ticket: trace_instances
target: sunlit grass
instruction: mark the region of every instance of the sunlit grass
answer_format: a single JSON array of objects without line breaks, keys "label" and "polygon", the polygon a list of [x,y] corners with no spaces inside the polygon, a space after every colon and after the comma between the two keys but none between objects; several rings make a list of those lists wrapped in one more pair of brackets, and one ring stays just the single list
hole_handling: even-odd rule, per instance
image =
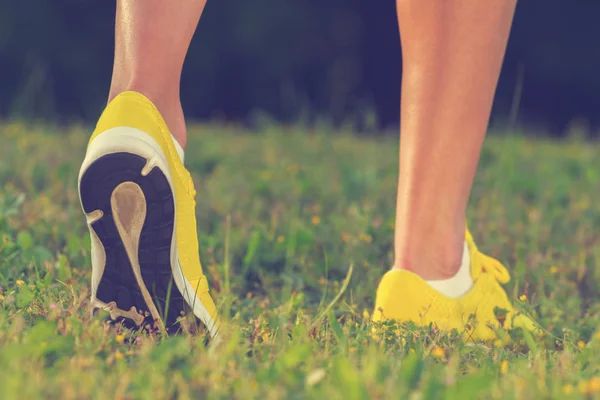
[{"label": "sunlit grass", "polygon": [[469,224],[481,249],[508,264],[513,278],[507,289],[512,301],[532,313],[549,334],[537,343],[519,340],[469,347],[454,334],[390,323],[374,335],[370,321],[376,285],[383,272],[391,265],[397,173],[398,138],[358,138],[349,133],[274,126],[252,134],[234,127],[200,126],[192,128],[185,159],[196,181],[201,258],[218,303],[227,312],[221,346],[205,348],[204,337],[185,335],[169,338],[151,337],[103,324],[103,315],[91,317],[88,307],[90,273],[89,242],[76,191],[76,179],[89,133],[82,128],[30,127],[18,123],[0,126],[0,398],[122,399],[177,398],[424,398],[492,399],[583,398],[600,394],[599,282],[600,232],[600,145],[576,141],[558,142],[514,137],[491,137],[485,144],[469,210]]}]

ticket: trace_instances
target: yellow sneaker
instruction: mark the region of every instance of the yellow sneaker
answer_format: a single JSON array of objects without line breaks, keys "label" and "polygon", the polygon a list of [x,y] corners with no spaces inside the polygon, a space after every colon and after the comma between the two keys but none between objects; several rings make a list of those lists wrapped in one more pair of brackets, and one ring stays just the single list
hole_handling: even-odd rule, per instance
[{"label": "yellow sneaker", "polygon": [[183,165],[183,150],[171,135],[161,115],[151,101],[137,92],[124,92],[111,101],[103,113],[90,140],[79,176],[79,191],[82,208],[86,216],[91,238],[92,273],[91,300],[92,307],[108,310],[112,319],[147,327],[165,328],[172,333],[179,329],[178,318],[191,312],[205,324],[212,337],[217,336],[216,311],[199,259],[195,212],[195,191],[191,176]]},{"label": "yellow sneaker", "polygon": [[484,341],[497,339],[496,330],[501,327],[508,329],[519,327],[535,333],[541,332],[532,320],[514,309],[501,285],[509,282],[510,276],[506,268],[498,261],[480,252],[477,248],[470,233],[466,231],[466,241],[470,252],[471,272],[474,283],[472,288],[463,296],[456,298],[449,298],[434,289],[416,274],[405,270],[391,270],[384,275],[378,289],[373,321],[395,320],[402,322],[411,321],[420,326],[426,326],[432,323],[442,330],[449,331],[455,329],[464,334],[465,339],[471,341]]}]

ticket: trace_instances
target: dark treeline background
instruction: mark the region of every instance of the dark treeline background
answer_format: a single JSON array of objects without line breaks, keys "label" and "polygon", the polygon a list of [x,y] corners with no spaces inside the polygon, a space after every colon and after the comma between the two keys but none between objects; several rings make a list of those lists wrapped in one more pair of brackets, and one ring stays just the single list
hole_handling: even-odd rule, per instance
[{"label": "dark treeline background", "polygon": [[[188,54],[182,84],[182,100],[188,116],[196,119],[217,118],[249,122],[261,111],[283,122],[326,115],[335,122],[350,120],[360,121],[376,115],[380,128],[398,125],[401,54],[394,0],[209,0]],[[91,123],[99,115],[106,99],[110,80],[113,52],[114,0],[1,0],[0,5],[0,116],[57,120],[82,119]],[[528,126],[559,135],[566,132],[573,121],[582,121],[592,135],[600,129],[600,2],[596,0],[521,0],[518,6],[493,112],[493,121],[518,127]]]}]

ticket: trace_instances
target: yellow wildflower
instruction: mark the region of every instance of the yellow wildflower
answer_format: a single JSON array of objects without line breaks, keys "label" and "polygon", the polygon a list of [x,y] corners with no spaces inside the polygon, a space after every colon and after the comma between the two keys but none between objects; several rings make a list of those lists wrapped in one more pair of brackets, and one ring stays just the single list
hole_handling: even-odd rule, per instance
[{"label": "yellow wildflower", "polygon": [[347,243],[351,241],[352,240],[352,236],[349,234],[345,232],[342,232],[341,234],[341,238],[344,243]]},{"label": "yellow wildflower", "polygon": [[598,377],[592,377],[588,382],[588,389],[589,393],[595,393],[600,392],[600,378]]},{"label": "yellow wildflower", "polygon": [[321,221],[319,216],[316,215],[312,217],[311,221],[313,225],[317,225],[320,224]]},{"label": "yellow wildflower", "polygon": [[120,351],[116,351],[114,355],[116,360],[121,359],[124,357],[122,353]]},{"label": "yellow wildflower", "polygon": [[120,334],[115,337],[117,338],[115,338],[118,343],[123,343],[125,338],[125,336],[121,334]]},{"label": "yellow wildflower", "polygon": [[367,234],[361,233],[359,237],[360,240],[366,243],[370,243],[372,242],[372,238],[371,236]]},{"label": "yellow wildflower", "polygon": [[559,272],[559,267],[557,266],[553,266],[550,268],[550,272],[553,276],[554,275]]},{"label": "yellow wildflower", "polygon": [[573,391],[574,389],[572,385],[571,384],[567,384],[563,386],[562,391],[565,395],[570,395]]},{"label": "yellow wildflower", "polygon": [[370,317],[370,316],[369,312],[365,309],[364,308],[363,314],[363,318],[365,319],[369,319]]},{"label": "yellow wildflower", "polygon": [[507,373],[508,367],[508,362],[507,360],[503,360],[500,365],[500,370],[503,375],[505,375]]},{"label": "yellow wildflower", "polygon": [[283,243],[285,239],[286,238],[282,235],[279,235],[277,238],[277,242],[279,243]]},{"label": "yellow wildflower", "polygon": [[442,347],[438,346],[437,346],[432,350],[431,355],[435,358],[440,359],[444,359],[445,357],[445,351]]},{"label": "yellow wildflower", "polygon": [[577,347],[580,349],[584,349],[585,347],[585,342],[581,340],[580,339],[577,343]]},{"label": "yellow wildflower", "polygon": [[25,282],[24,281],[19,279],[20,280],[16,280],[16,282],[17,286],[21,286],[25,284]]},{"label": "yellow wildflower", "polygon": [[519,298],[519,300],[524,302],[525,301],[527,300],[527,296],[524,294],[522,294]]}]

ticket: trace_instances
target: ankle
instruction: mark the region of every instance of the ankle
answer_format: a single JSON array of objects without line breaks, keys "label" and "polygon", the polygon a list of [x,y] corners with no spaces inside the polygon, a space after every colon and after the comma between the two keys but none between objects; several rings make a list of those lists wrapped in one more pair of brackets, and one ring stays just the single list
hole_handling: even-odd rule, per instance
[{"label": "ankle", "polygon": [[185,120],[183,111],[177,89],[176,94],[170,93],[164,90],[162,91],[157,88],[144,85],[140,83],[133,82],[127,85],[117,85],[113,83],[109,96],[109,102],[119,94],[126,91],[135,91],[147,97],[156,107],[165,121],[170,133],[177,141],[182,148],[186,148],[187,136]]},{"label": "ankle", "polygon": [[458,271],[461,265],[460,261],[458,262],[446,262],[440,261],[430,258],[424,260],[422,258],[418,260],[399,259],[395,261],[393,269],[402,269],[413,272],[425,280],[442,280],[454,277]]},{"label": "ankle", "polygon": [[414,244],[410,246],[397,246],[397,251],[394,268],[408,270],[418,275],[425,280],[440,280],[452,278],[459,270],[462,264],[464,251],[464,239],[456,243],[439,243],[429,240]]}]

